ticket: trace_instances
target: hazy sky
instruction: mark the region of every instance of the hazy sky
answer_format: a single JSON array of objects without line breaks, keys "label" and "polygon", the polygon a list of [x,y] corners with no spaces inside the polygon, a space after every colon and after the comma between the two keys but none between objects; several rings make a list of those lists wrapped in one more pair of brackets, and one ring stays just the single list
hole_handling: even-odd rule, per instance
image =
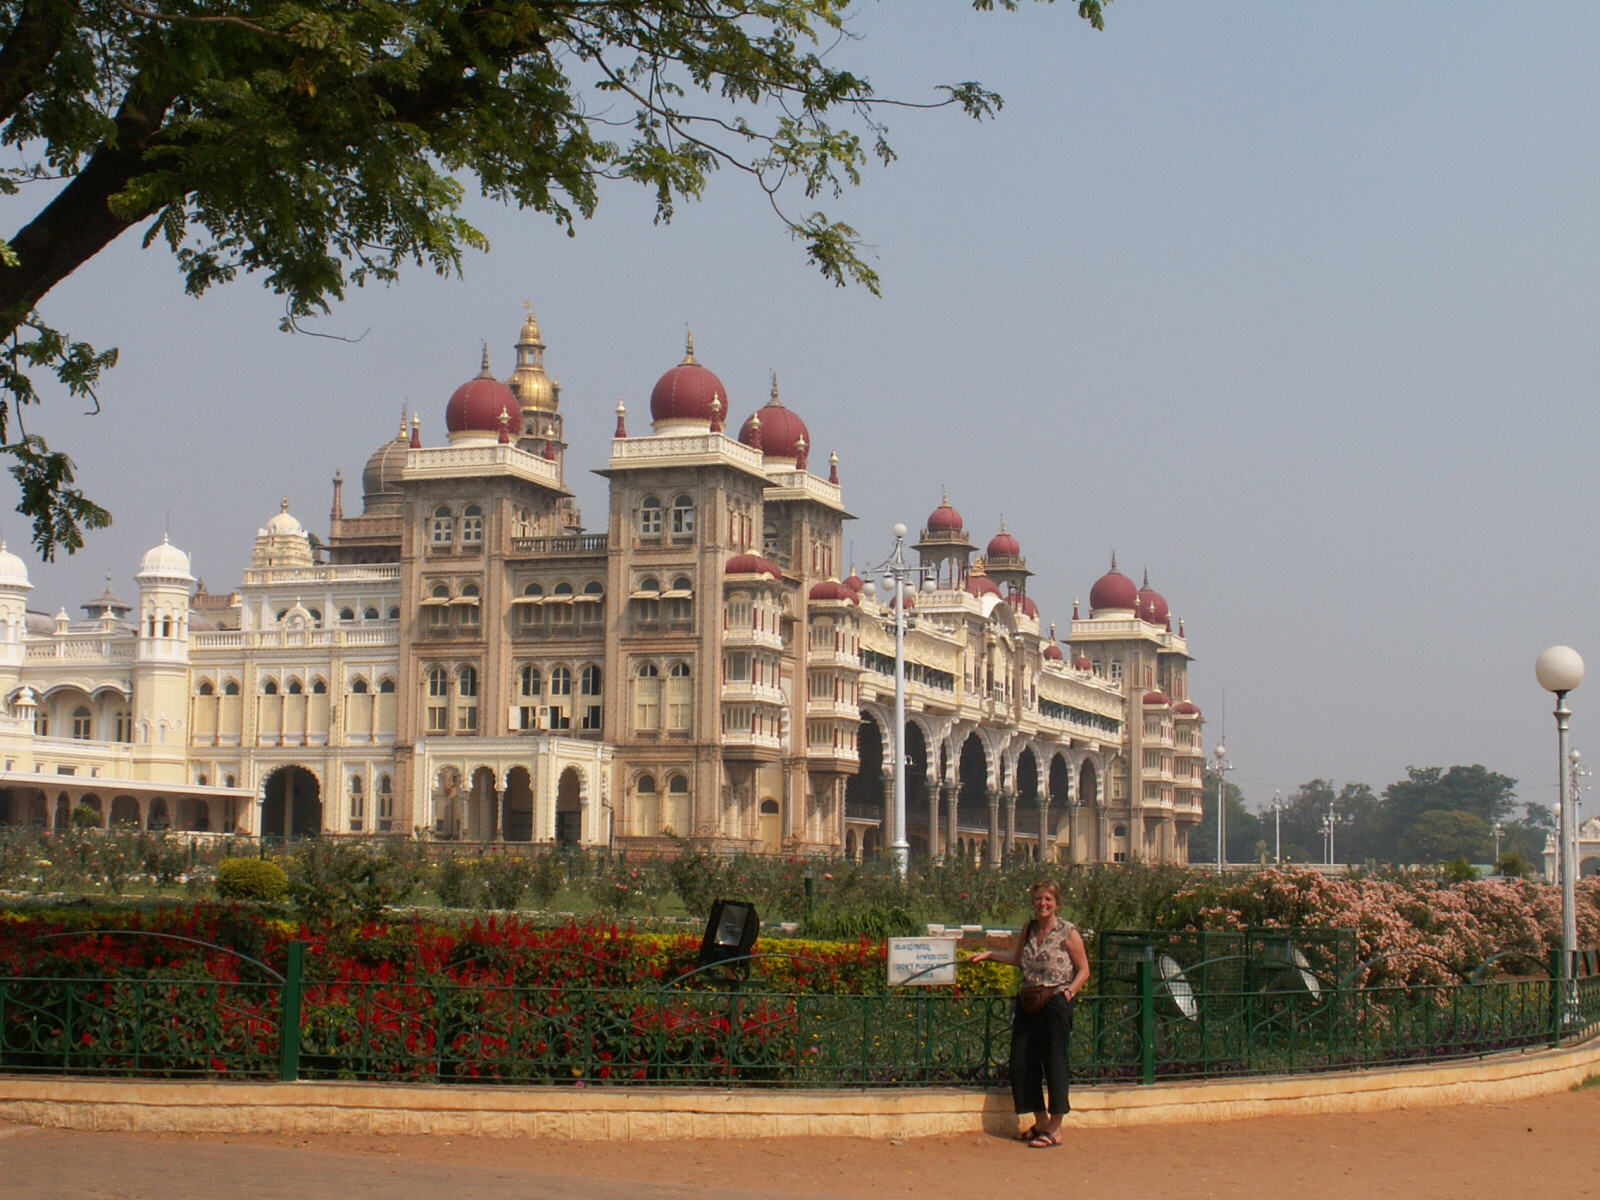
[{"label": "hazy sky", "polygon": [[[284,496],[307,527],[325,534],[335,469],[358,508],[362,463],[410,405],[422,413],[424,442],[442,442],[444,401],[477,367],[483,339],[504,377],[526,300],[539,315],[567,421],[569,475],[592,527],[604,527],[603,466],[618,397],[643,433],[653,381],[681,357],[685,324],[728,389],[734,423],[765,400],[769,369],[811,430],[816,465],[837,448],[857,560],[882,559],[894,521],[919,527],[946,487],[980,546],[1006,521],[1036,573],[1029,591],[1062,632],[1114,549],[1125,572],[1149,577],[1186,623],[1210,746],[1225,725],[1237,782],[1253,804],[1316,776],[1384,785],[1415,766],[1479,762],[1520,779],[1523,799],[1554,802],[1553,706],[1531,670],[1544,645],[1567,641],[1600,665],[1595,465],[1600,261],[1600,5],[1113,3],[1098,35],[1065,4],[975,15],[962,0],[903,0],[865,8],[846,54],[886,93],[921,98],[937,82],[980,78],[1006,97],[999,121],[977,125],[951,112],[890,114],[899,162],[832,207],[872,241],[884,297],[830,287],[809,268],[747,181],[727,173],[668,227],[653,226],[647,197],[618,185],[573,240],[539,217],[474,205],[494,248],[453,281],[414,271],[397,287],[360,293],[317,328],[355,343],[276,333],[282,304],[249,281],[189,300],[169,257],[126,238],[46,299],[47,318],[122,355],[92,419],[62,399],[27,424],[73,454],[89,493],[113,509],[117,523],[69,562],[32,569],[36,608],[75,607],[112,581],[128,597],[140,555],[168,529],[214,592],[236,584],[256,533]],[[1600,757],[1600,673],[1573,695],[1574,744]],[[10,547],[27,555],[24,519],[3,520]],[[24,208],[0,201],[0,224],[14,229]]]}]

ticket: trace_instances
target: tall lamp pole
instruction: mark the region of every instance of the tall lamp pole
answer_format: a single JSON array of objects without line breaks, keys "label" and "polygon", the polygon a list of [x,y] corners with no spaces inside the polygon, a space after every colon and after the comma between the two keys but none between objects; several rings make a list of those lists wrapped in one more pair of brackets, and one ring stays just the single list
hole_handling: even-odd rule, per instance
[{"label": "tall lamp pole", "polygon": [[1217,874],[1224,874],[1226,859],[1226,816],[1225,793],[1225,773],[1233,769],[1232,763],[1228,761],[1225,744],[1219,742],[1213,751],[1218,782],[1217,807]]},{"label": "tall lamp pole", "polygon": [[[905,776],[905,610],[904,599],[909,592],[914,594],[920,581],[922,590],[932,592],[936,586],[931,569],[908,564],[905,557],[905,540],[908,530],[904,524],[898,522],[890,529],[895,541],[893,552],[886,561],[868,569],[883,572],[882,583],[893,611],[895,643],[895,692],[893,746],[894,763],[893,776],[894,799],[892,853],[896,874],[904,879],[909,870]],[[870,581],[863,590],[872,587]]]},{"label": "tall lamp pole", "polygon": [[1281,847],[1281,815],[1283,808],[1280,791],[1275,790],[1272,806],[1274,817],[1275,836],[1274,841],[1274,853],[1275,865],[1281,866],[1282,862]]},{"label": "tall lamp pole", "polygon": [[1539,685],[1556,696],[1555,718],[1557,727],[1560,816],[1558,858],[1562,900],[1562,940],[1559,978],[1563,994],[1563,1024],[1569,1023],[1577,1017],[1577,992],[1574,972],[1577,935],[1575,897],[1576,857],[1576,835],[1567,741],[1571,713],[1566,704],[1566,695],[1580,684],[1584,675],[1584,662],[1577,651],[1568,646],[1559,645],[1548,648],[1539,655],[1534,667]]}]

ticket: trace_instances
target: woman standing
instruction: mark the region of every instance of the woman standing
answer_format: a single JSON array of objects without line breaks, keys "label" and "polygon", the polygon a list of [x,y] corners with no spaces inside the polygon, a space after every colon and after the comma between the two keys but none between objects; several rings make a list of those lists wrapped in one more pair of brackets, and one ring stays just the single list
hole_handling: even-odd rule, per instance
[{"label": "woman standing", "polygon": [[[1062,1119],[1070,1109],[1068,1090],[1070,1079],[1069,1045],[1073,1021],[1073,1002],[1088,982],[1090,971],[1082,938],[1074,925],[1058,915],[1062,896],[1055,882],[1042,881],[1029,888],[1034,915],[1021,932],[1013,949],[998,951],[983,950],[969,958],[974,962],[992,960],[1020,968],[1024,982],[1015,1002],[1010,1057],[1010,1080],[1017,1113],[1032,1112],[1033,1126],[1017,1136],[1033,1148],[1059,1147]],[[1045,1102],[1044,1085],[1048,1085],[1049,1105]]]}]

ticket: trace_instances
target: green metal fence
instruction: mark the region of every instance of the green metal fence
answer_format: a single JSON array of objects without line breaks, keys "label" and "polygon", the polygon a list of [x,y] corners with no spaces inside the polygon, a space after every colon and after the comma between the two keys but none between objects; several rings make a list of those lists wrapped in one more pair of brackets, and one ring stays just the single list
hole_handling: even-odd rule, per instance
[{"label": "green metal fence", "polygon": [[[307,970],[304,944],[295,943],[282,975],[257,963],[248,980],[219,982],[202,965],[165,969],[161,977],[0,977],[0,1071],[166,1077],[388,1080],[432,1083],[619,1084],[822,1087],[993,1086],[1005,1084],[1012,1000],[913,987],[870,996],[773,993],[699,972],[667,983],[629,978],[604,985],[467,985],[413,977],[381,981],[324,979]],[[1550,978],[1403,987],[1366,987],[1317,976],[1238,971],[1224,954],[1172,974],[1154,953],[1134,958],[1130,981],[1109,970],[1099,992],[1079,998],[1073,1047],[1075,1074],[1082,1083],[1133,1082],[1335,1070],[1472,1057],[1586,1037],[1600,1027],[1600,975],[1579,975],[1574,1006]]]}]

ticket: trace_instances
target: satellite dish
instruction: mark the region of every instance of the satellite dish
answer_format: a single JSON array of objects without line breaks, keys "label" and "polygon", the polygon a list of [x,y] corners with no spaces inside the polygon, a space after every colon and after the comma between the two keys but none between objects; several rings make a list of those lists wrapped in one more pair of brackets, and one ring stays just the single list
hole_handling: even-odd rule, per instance
[{"label": "satellite dish", "polygon": [[1154,966],[1158,991],[1176,1011],[1179,1016],[1191,1021],[1198,1020],[1199,1009],[1193,988],[1177,960],[1164,952],[1155,958]]},{"label": "satellite dish", "polygon": [[1263,992],[1304,992],[1314,1001],[1320,1000],[1323,986],[1310,969],[1310,962],[1299,948],[1290,946],[1287,950],[1287,962],[1282,963],[1282,969],[1272,976],[1263,988]]}]

